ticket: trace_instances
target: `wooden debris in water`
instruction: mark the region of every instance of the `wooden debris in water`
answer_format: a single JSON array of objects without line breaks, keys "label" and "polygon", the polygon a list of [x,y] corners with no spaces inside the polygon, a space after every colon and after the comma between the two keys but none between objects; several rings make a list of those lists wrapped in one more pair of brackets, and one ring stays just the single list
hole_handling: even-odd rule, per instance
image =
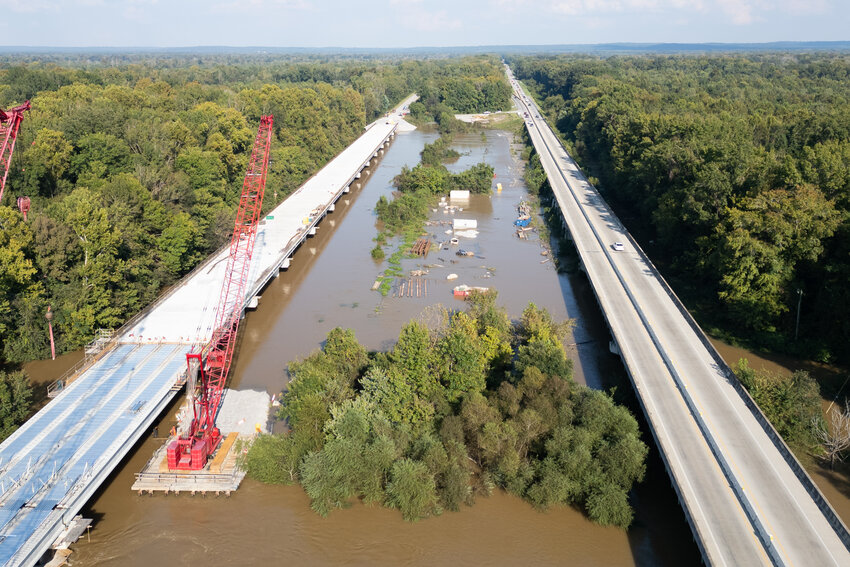
[{"label": "wooden debris in water", "polygon": [[422,256],[426,256],[431,246],[431,240],[428,238],[418,238],[411,248],[411,253],[415,255]]},{"label": "wooden debris in water", "polygon": [[413,278],[404,279],[399,282],[396,296],[401,297],[418,298],[427,297],[427,279],[419,277],[411,277]]}]

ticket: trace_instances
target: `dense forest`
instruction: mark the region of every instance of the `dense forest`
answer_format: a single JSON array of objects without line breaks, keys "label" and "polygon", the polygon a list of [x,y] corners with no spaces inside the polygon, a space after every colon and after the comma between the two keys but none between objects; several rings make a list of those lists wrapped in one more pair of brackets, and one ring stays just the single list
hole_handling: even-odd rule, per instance
[{"label": "dense forest", "polygon": [[[31,99],[33,105],[21,128],[0,211],[0,369],[14,371],[17,364],[50,355],[44,314],[52,307],[57,353],[75,349],[91,340],[99,328],[117,328],[229,239],[239,191],[261,114],[273,114],[276,118],[264,209],[270,209],[361,134],[367,122],[380,116],[409,94],[417,91],[428,106],[464,110],[503,107],[509,104],[509,90],[497,60],[491,57],[414,61],[347,60],[322,62],[279,59],[222,63],[221,58],[185,57],[162,61],[139,58],[128,64],[69,59],[66,66],[11,58],[0,59],[0,109]],[[26,223],[15,207],[16,196],[28,195],[33,203]],[[18,382],[3,374],[2,391],[13,392]]]},{"label": "dense forest", "polygon": [[632,485],[643,478],[647,452],[634,417],[606,394],[574,383],[571,364],[562,345],[571,325],[554,321],[547,311],[530,304],[517,322],[511,322],[504,309],[496,307],[496,292],[473,294],[468,311],[450,312],[436,305],[403,327],[395,346],[388,352],[368,353],[350,330],[336,329],[329,334],[322,350],[289,365],[291,380],[282,400],[281,417],[288,419],[290,433],[257,437],[245,460],[249,475],[266,482],[300,483],[311,498],[313,509],[323,516],[356,500],[397,508],[410,522],[472,503],[475,494],[486,494],[498,486],[543,509],[556,505],[577,505],[598,523],[627,528],[634,517],[627,498]]},{"label": "dense forest", "polygon": [[725,331],[756,346],[767,346],[826,361],[850,362],[850,304],[841,299],[850,293],[850,60],[846,54],[754,54],[750,55],[612,57],[605,59],[585,56],[519,57],[510,59],[515,73],[536,94],[568,145],[640,241],[671,279],[699,318],[714,332]]}]

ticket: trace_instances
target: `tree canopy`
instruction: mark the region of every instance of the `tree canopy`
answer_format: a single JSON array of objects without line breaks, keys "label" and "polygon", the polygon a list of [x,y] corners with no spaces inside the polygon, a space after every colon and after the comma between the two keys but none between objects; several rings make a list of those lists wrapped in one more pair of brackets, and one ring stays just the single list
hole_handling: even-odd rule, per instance
[{"label": "tree canopy", "polygon": [[[42,317],[51,305],[58,352],[79,348],[93,337],[98,328],[116,328],[227,241],[260,115],[274,113],[275,125],[264,209],[269,210],[360,134],[367,121],[380,116],[413,91],[454,111],[509,104],[509,90],[494,57],[417,61],[366,59],[319,61],[310,58],[176,57],[152,58],[127,54],[94,62],[82,57],[0,57],[0,107],[5,108],[31,98],[32,108],[21,129],[0,213],[0,264],[0,366],[47,356]],[[17,195],[29,195],[32,201],[28,224],[22,224],[12,206]]]},{"label": "tree canopy", "polygon": [[[846,87],[850,71],[848,54],[817,54],[775,54],[611,57],[606,59],[582,56],[518,57],[511,60],[513,70],[540,98],[543,108],[609,199],[659,264],[680,282],[680,288],[713,324],[773,348],[783,344],[801,355],[847,361],[850,356],[850,306],[840,299],[850,291],[850,257],[847,243],[850,226],[850,96]],[[798,344],[793,341],[800,290],[804,294]]]}]

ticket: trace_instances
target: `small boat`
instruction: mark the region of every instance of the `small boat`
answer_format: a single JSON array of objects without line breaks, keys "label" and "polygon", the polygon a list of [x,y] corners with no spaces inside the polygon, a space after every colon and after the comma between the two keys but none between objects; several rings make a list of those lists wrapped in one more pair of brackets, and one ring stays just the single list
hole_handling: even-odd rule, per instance
[{"label": "small boat", "polygon": [[459,239],[455,237],[456,238],[451,238],[450,243],[450,244],[454,245],[458,245],[459,243]]}]

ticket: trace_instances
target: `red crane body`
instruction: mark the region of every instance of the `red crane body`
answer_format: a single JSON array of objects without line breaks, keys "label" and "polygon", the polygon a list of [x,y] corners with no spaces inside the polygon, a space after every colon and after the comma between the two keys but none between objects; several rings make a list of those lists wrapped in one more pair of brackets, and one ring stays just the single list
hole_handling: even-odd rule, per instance
[{"label": "red crane body", "polygon": [[23,120],[23,112],[30,110],[30,102],[26,101],[25,103],[17,107],[4,111],[0,108],[0,201],[1,203],[10,166],[18,131],[20,124]]},{"label": "red crane body", "polygon": [[[215,325],[211,340],[198,352],[186,354],[190,379],[186,386],[193,405],[193,420],[187,433],[168,444],[167,459],[170,470],[201,470],[219,443],[221,436],[215,422],[232,359],[245,298],[245,294],[258,223],[262,207],[272,134],[273,116],[262,116],[243,186],[221,290]],[[196,371],[199,379],[196,386],[194,378]]]}]

